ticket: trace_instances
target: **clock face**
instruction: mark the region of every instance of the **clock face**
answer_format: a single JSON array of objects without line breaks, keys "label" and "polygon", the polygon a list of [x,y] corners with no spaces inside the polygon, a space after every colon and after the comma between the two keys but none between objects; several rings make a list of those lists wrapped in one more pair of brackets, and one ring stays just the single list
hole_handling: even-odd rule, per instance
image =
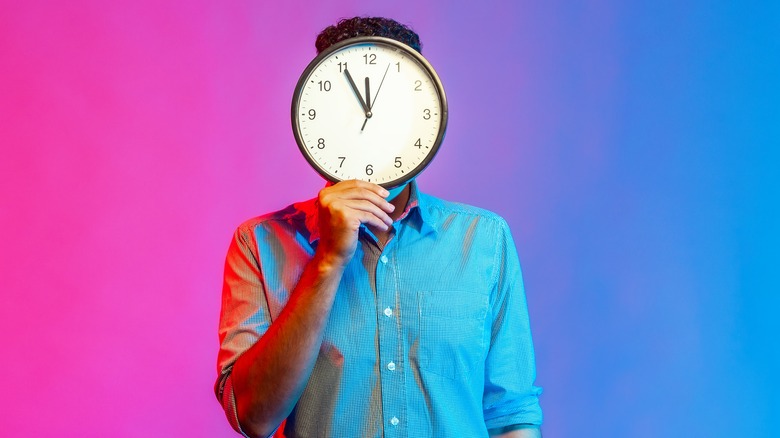
[{"label": "clock face", "polygon": [[325,178],[334,182],[351,179],[359,179],[379,184],[386,188],[399,186],[415,176],[425,168],[436,153],[444,135],[447,121],[447,104],[443,89],[436,73],[424,58],[408,46],[387,38],[363,37],[345,41],[330,48],[318,56],[306,69],[298,82],[292,104],[293,131],[300,149],[310,164]]}]

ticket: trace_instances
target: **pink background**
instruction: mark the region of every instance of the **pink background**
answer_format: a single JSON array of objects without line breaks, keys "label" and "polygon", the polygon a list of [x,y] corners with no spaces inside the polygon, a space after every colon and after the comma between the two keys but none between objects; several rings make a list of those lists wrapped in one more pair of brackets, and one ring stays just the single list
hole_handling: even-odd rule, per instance
[{"label": "pink background", "polygon": [[750,2],[554,2],[392,2],[24,1],[2,1],[0,13],[0,334],[2,341],[0,432],[3,436],[233,436],[213,394],[222,267],[229,237],[241,221],[315,195],[323,184],[300,155],[290,134],[289,107],[297,77],[314,55],[315,33],[342,16],[387,15],[413,26],[422,36],[423,52],[438,71],[447,90],[451,114],[447,137],[438,157],[419,180],[423,191],[494,210],[510,221],[523,263],[537,351],[546,436],[655,437],[661,426],[675,436],[719,436],[738,423],[740,436],[777,436],[779,301],[778,173],[780,142],[778,7]]}]

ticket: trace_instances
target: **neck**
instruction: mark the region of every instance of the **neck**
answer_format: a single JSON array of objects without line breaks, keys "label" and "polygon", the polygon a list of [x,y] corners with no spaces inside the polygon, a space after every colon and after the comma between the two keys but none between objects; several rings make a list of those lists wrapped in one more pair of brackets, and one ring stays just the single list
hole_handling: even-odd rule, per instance
[{"label": "neck", "polygon": [[394,211],[389,215],[394,221],[398,219],[403,213],[408,203],[410,196],[411,189],[408,183],[399,194],[395,197],[389,201],[395,207]]}]

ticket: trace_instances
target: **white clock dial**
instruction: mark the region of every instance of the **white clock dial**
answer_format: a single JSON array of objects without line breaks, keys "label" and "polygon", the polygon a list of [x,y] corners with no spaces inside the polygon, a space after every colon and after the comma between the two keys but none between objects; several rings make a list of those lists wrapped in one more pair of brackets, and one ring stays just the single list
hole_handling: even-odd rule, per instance
[{"label": "white clock dial", "polygon": [[447,105],[442,86],[435,72],[421,55],[401,43],[384,38],[366,37],[345,41],[324,52],[311,63],[302,76],[297,86],[292,109],[293,128],[299,147],[312,166],[325,178],[334,182],[350,179],[359,179],[379,184],[389,188],[399,185],[418,174],[433,158],[443,138],[447,120]]}]

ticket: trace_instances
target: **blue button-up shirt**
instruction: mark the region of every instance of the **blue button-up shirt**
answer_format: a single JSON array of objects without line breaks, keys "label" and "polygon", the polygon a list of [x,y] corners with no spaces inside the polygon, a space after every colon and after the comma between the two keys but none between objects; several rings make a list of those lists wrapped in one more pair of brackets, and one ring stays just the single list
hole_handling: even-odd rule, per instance
[{"label": "blue button-up shirt", "polygon": [[[526,302],[516,250],[506,222],[491,212],[421,194],[412,182],[412,195],[403,216],[394,223],[390,240],[382,248],[368,229],[361,229],[358,247],[340,282],[316,363],[304,392],[286,422],[284,432],[286,437],[422,437],[487,436],[487,430],[518,424],[542,424],[542,415],[538,400],[541,389],[535,386],[535,364]],[[232,426],[240,432],[231,380],[232,365],[241,354],[259,340],[280,313],[315,250],[319,237],[314,199],[244,223],[237,230],[227,256],[219,334],[221,343],[216,391]]]}]

